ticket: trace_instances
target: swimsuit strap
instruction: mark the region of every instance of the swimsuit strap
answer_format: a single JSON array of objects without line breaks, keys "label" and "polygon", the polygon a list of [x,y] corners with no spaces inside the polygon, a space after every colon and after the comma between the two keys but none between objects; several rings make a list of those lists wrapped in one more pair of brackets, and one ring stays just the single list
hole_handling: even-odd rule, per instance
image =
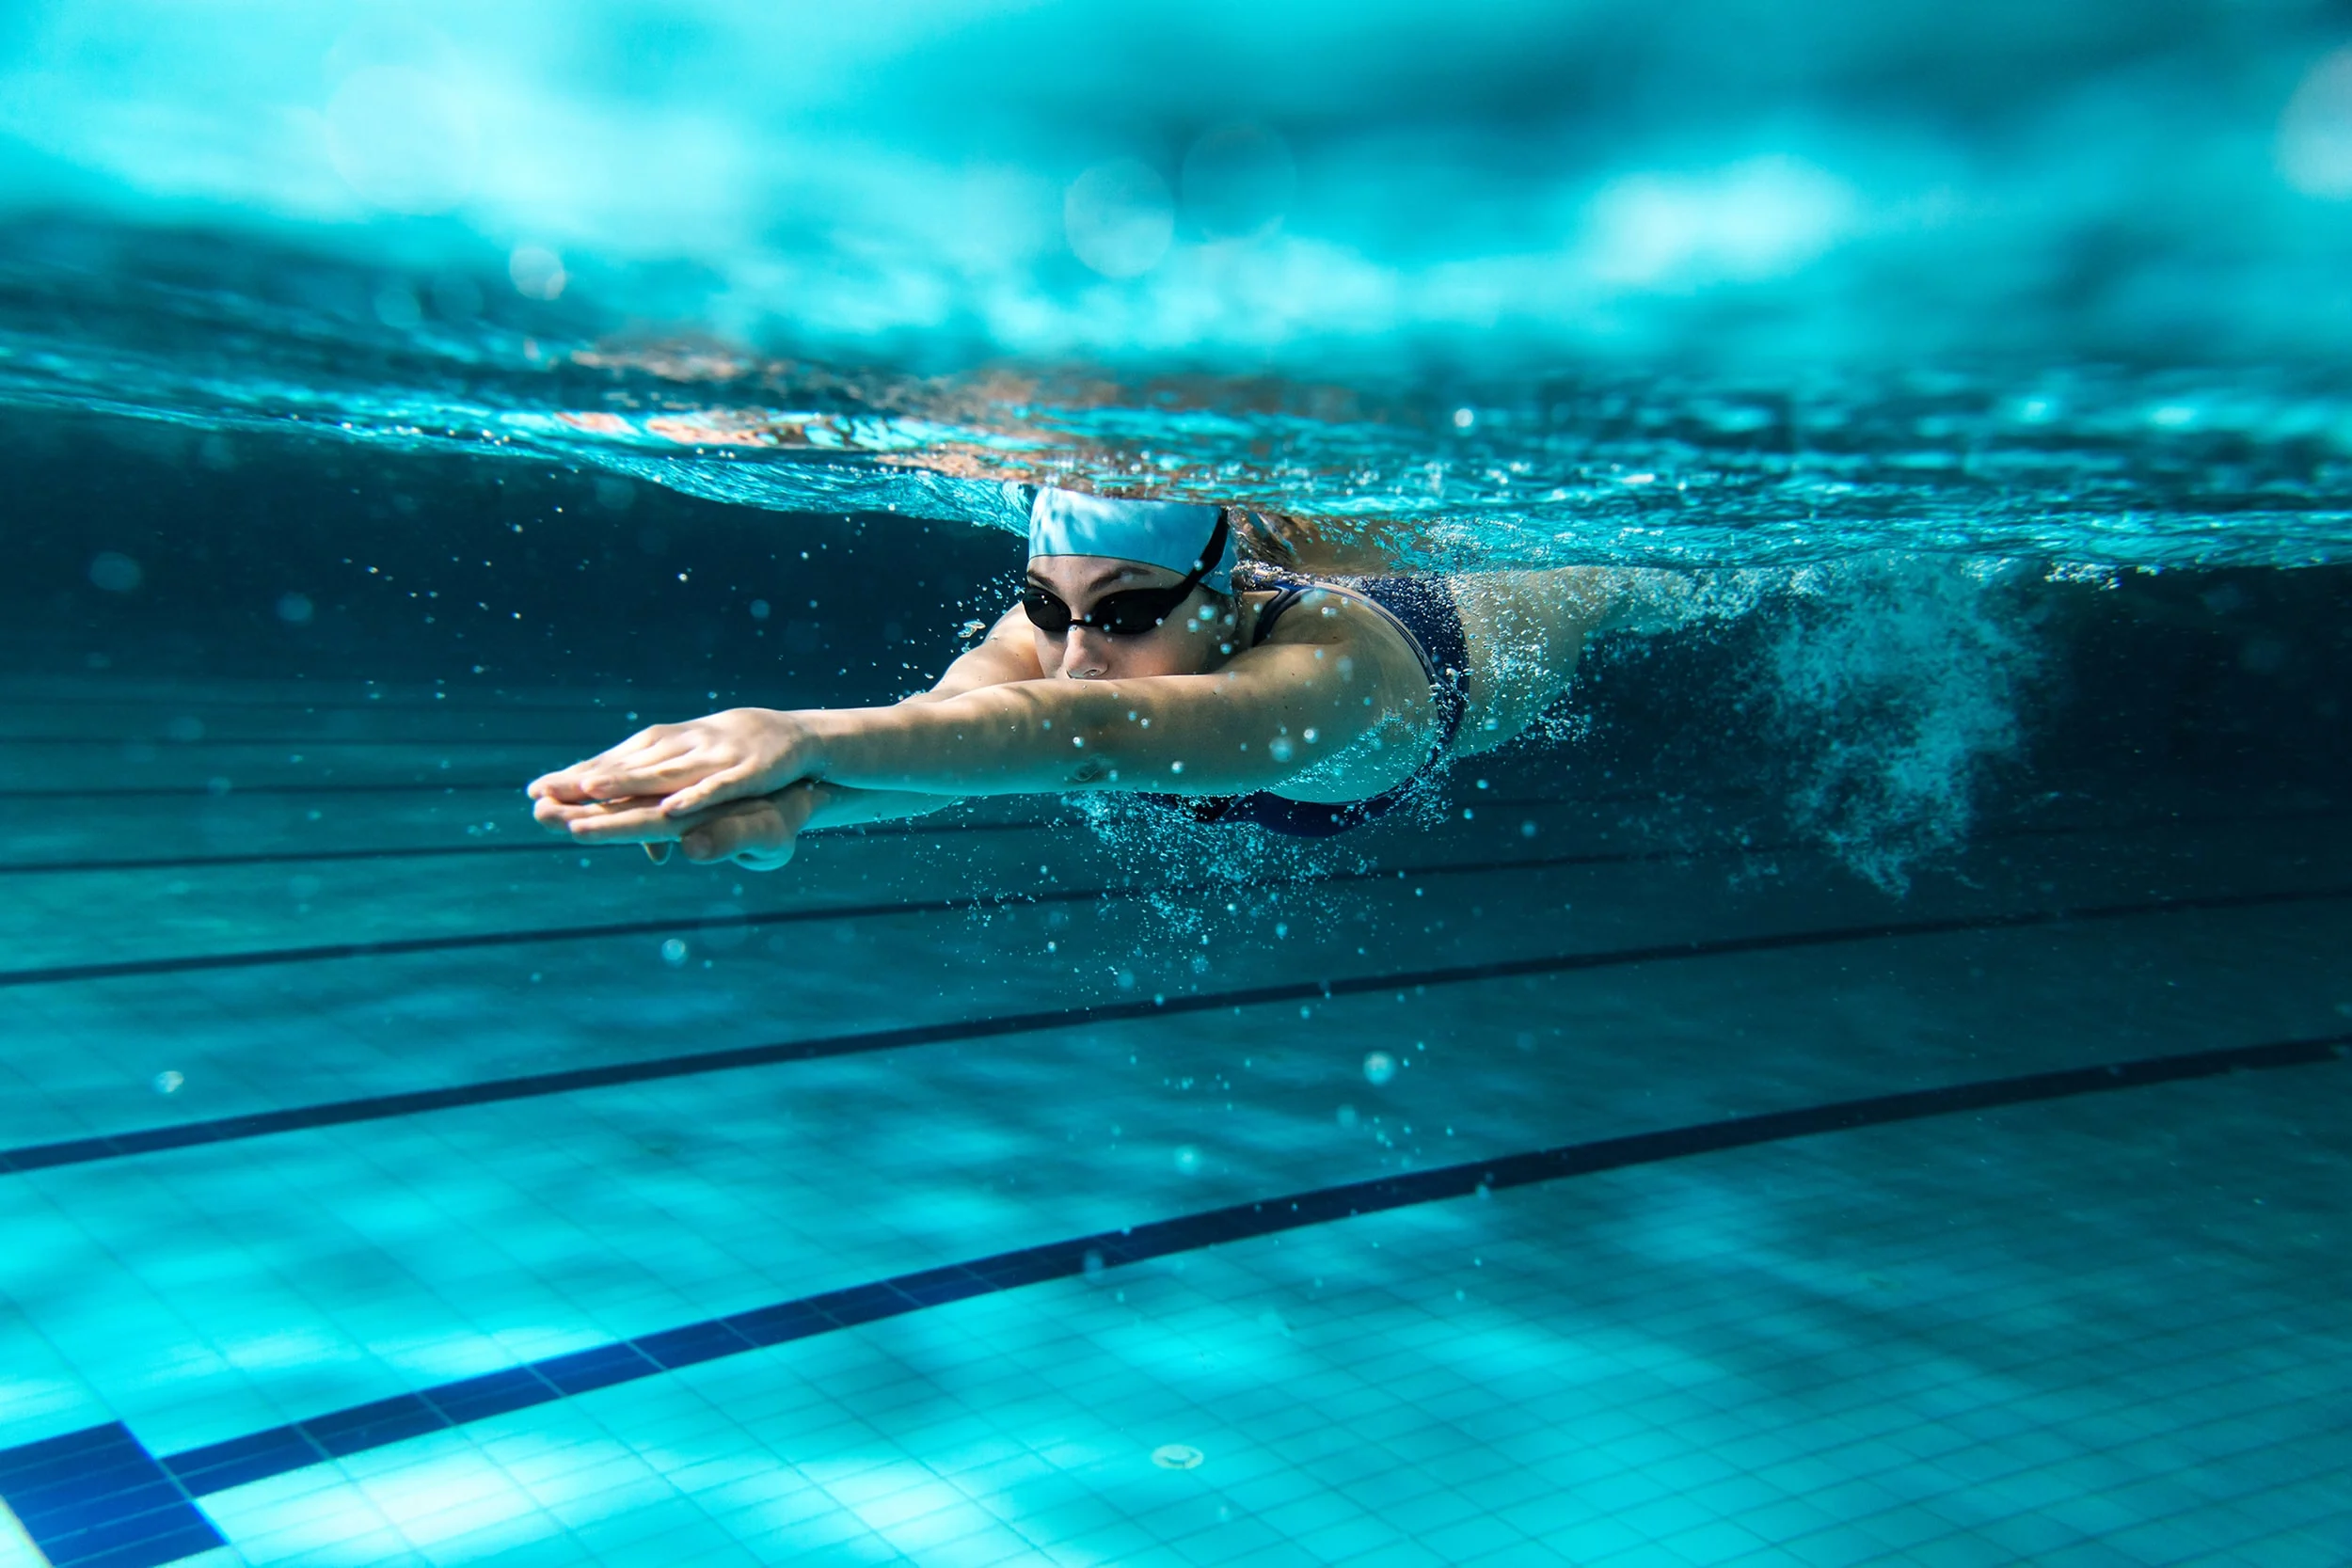
[{"label": "swimsuit strap", "polygon": [[1431,755],[1419,772],[1422,775],[1434,768],[1452,748],[1467,714],[1469,657],[1458,608],[1445,580],[1434,578],[1391,577],[1361,579],[1352,590],[1343,585],[1339,591],[1353,592],[1385,614],[1405,635],[1422,665],[1439,715],[1439,732]]},{"label": "swimsuit strap", "polygon": [[1363,602],[1389,620],[1406,638],[1428,679],[1440,723],[1429,754],[1408,777],[1388,790],[1361,800],[1337,803],[1298,801],[1264,790],[1235,797],[1152,797],[1209,822],[1251,822],[1288,836],[1328,836],[1382,816],[1414,793],[1442,766],[1458,734],[1467,711],[1467,645],[1456,605],[1443,579],[1394,577],[1328,581],[1283,577],[1275,598],[1260,610],[1250,646],[1262,645],[1280,616],[1316,591],[1339,593]]},{"label": "swimsuit strap", "polygon": [[1391,576],[1374,578],[1323,580],[1283,577],[1279,594],[1261,610],[1250,645],[1263,644],[1279,616],[1314,591],[1341,594],[1368,605],[1398,630],[1415,655],[1431,688],[1440,725],[1431,754],[1414,777],[1434,768],[1456,740],[1468,709],[1467,676],[1470,660],[1458,609],[1444,578]]},{"label": "swimsuit strap", "polygon": [[1301,580],[1285,582],[1268,603],[1260,610],[1250,641],[1250,647],[1262,645],[1274,628],[1277,622],[1284,613],[1304,600],[1306,595],[1316,584]]}]

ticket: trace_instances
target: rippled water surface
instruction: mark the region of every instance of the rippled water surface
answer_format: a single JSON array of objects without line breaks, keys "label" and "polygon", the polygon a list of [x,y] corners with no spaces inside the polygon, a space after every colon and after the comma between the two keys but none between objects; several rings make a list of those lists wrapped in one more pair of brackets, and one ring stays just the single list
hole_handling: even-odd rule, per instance
[{"label": "rippled water surface", "polygon": [[318,431],[362,445],[561,461],[780,512],[867,508],[1009,525],[994,481],[1042,478],[1137,493],[1234,500],[1376,525],[1438,562],[1468,566],[1589,562],[1783,567],[1884,551],[2042,559],[2082,566],[2303,565],[2344,561],[2352,543],[2352,409],[2328,375],[2289,368],[2154,369],[2074,361],[1981,368],[1707,370],[1567,359],[1542,374],[1364,373],[1345,381],[999,361],[931,375],[767,356],[708,338],[644,331],[585,300],[534,308],[489,275],[409,276],[320,255],[272,253],[257,270],[227,238],[19,220],[7,233],[0,396],[21,406],[96,411],[230,434]]},{"label": "rippled water surface", "polygon": [[1565,560],[1774,567],[1892,550],[2106,565],[2303,565],[2344,558],[2352,415],[2337,367],[2352,338],[2352,55],[2326,6],[1820,6],[1767,24],[1727,0],[1668,19],[1637,7],[1503,8],[1470,18],[1418,6],[881,8],[855,23],[741,11],[654,23],[630,9],[265,8],[228,37],[188,9],[57,3],[17,15],[0,152],[0,404],[112,412],[231,433],[297,423],[367,443],[553,458],[776,511],[866,507],[1002,522],[983,481],[1012,474],[1253,502],[1390,525],[1391,543],[1459,565]]}]

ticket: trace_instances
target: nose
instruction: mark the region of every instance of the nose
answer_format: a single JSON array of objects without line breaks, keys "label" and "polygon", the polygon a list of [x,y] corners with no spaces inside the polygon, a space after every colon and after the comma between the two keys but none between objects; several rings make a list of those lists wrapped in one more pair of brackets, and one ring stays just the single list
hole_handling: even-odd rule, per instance
[{"label": "nose", "polygon": [[1108,650],[1104,637],[1092,628],[1073,626],[1067,636],[1061,669],[1066,677],[1075,679],[1100,679],[1108,673]]}]

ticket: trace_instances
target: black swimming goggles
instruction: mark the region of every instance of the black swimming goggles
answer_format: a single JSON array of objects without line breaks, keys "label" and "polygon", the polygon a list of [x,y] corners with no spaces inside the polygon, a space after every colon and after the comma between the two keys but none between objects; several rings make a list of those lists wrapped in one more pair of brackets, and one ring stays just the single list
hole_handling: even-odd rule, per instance
[{"label": "black swimming goggles", "polygon": [[1086,617],[1076,616],[1060,597],[1034,582],[1025,585],[1021,602],[1033,627],[1051,635],[1065,635],[1073,626],[1089,627],[1118,638],[1146,635],[1166,622],[1223,557],[1229,531],[1222,513],[1206,548],[1192,572],[1179,584],[1169,588],[1126,590],[1107,594],[1098,600]]}]

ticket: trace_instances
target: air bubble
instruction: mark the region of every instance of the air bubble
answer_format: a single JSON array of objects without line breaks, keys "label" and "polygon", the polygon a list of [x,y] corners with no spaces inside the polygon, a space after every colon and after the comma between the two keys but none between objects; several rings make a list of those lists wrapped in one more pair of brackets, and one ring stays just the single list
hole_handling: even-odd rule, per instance
[{"label": "air bubble", "polygon": [[117,594],[128,594],[136,590],[143,580],[143,569],[135,560],[119,552],[104,551],[93,557],[87,568],[88,580],[103,591]]}]

